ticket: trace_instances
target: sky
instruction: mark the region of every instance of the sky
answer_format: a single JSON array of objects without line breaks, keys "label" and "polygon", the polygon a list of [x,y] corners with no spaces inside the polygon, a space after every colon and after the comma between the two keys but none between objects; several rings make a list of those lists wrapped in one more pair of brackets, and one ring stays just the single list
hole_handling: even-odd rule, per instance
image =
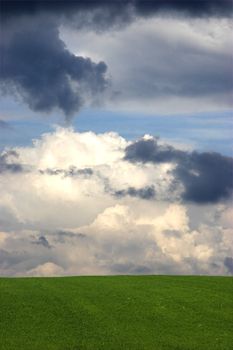
[{"label": "sky", "polygon": [[132,274],[172,274],[233,275],[233,210],[232,206],[233,176],[232,117],[233,87],[232,26],[233,0],[156,0],[75,1],[67,0],[46,1],[38,0],[1,0],[0,87],[0,276],[42,276]]}]

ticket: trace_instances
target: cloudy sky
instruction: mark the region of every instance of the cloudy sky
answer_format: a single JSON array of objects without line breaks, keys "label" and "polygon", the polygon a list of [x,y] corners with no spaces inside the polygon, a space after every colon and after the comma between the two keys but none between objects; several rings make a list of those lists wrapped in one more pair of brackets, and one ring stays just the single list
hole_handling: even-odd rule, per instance
[{"label": "cloudy sky", "polygon": [[196,274],[233,275],[233,221],[232,194],[233,190],[232,115],[233,89],[232,26],[233,4],[231,0],[124,0],[107,1],[33,0],[29,1],[1,0],[0,83],[0,275],[13,276],[89,275],[116,274]]}]

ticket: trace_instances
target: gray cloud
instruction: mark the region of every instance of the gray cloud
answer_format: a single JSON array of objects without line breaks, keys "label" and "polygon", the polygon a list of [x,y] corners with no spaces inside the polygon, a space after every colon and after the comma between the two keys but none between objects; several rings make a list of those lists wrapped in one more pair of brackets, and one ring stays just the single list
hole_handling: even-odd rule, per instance
[{"label": "gray cloud", "polygon": [[38,237],[39,238],[33,241],[32,240],[32,244],[40,245],[46,248],[51,249],[52,247],[49,242],[45,236],[42,235]]},{"label": "gray cloud", "polygon": [[12,252],[8,252],[8,251],[4,249],[0,249],[0,265],[2,270],[6,270],[14,265],[18,264],[24,260],[24,257],[23,257],[21,252],[14,251]]},{"label": "gray cloud", "polygon": [[182,197],[184,200],[199,203],[213,203],[223,199],[228,199],[232,195],[233,187],[233,159],[214,152],[207,152],[201,153],[193,151],[193,152],[178,150],[169,145],[159,145],[156,139],[148,139],[150,140],[141,139],[128,146],[125,151],[125,160],[132,162],[140,162],[144,163],[148,162],[157,163],[171,162],[177,165],[172,172],[175,178],[175,180],[182,183],[184,187],[184,191]]},{"label": "gray cloud", "polygon": [[185,151],[177,150],[173,147],[169,145],[159,145],[156,138],[152,138],[147,140],[143,139],[138,140],[127,147],[125,151],[125,159],[134,162],[144,162],[142,163],[151,162],[155,163],[168,162],[176,162],[180,160],[183,160],[185,156]]},{"label": "gray cloud", "polygon": [[216,202],[222,199],[228,199],[232,195],[233,185],[233,158],[222,156],[222,154],[205,152],[205,153],[192,152],[191,154],[188,154],[184,161],[178,163],[178,165],[174,171],[175,176],[182,182],[185,188],[185,191],[183,195],[183,199],[189,201],[193,201],[197,203],[205,203],[207,202],[211,203]]},{"label": "gray cloud", "polygon": [[169,113],[194,113],[206,111],[218,111],[231,108],[233,91],[232,76],[231,23],[230,19],[212,18],[208,19],[204,18],[193,19],[189,17],[160,15],[153,18],[139,19],[130,25],[122,28],[111,35],[108,30],[100,34],[86,29],[76,31],[64,25],[61,29],[61,36],[71,51],[79,49],[102,58],[108,64],[111,74],[112,89],[117,93],[111,95],[112,99],[108,100],[108,108],[138,112],[143,112],[147,111],[152,114]]},{"label": "gray cloud", "polygon": [[147,15],[151,15],[151,11],[157,11],[161,10],[168,11],[178,11],[183,12],[192,16],[207,16],[211,15],[224,16],[229,16],[230,13],[232,13],[232,0],[225,0],[221,1],[215,0],[193,0],[189,1],[177,0],[165,0],[167,1],[159,0],[152,1],[144,0],[136,0],[134,1],[137,13]]},{"label": "gray cloud", "polygon": [[86,238],[86,235],[82,233],[76,233],[69,231],[62,230],[58,230],[58,231],[54,233],[54,241],[58,243],[64,244],[65,243],[69,240],[78,239],[82,239]]},{"label": "gray cloud", "polygon": [[136,197],[149,200],[150,199],[154,199],[156,194],[154,186],[153,185],[151,186],[145,186],[147,187],[137,189],[133,187],[130,187],[126,189],[122,190],[115,191],[114,195],[118,197],[122,197],[127,196]]},{"label": "gray cloud", "polygon": [[233,258],[231,257],[226,257],[224,261],[224,264],[227,268],[229,272],[233,275]]},{"label": "gray cloud", "polygon": [[[222,17],[228,17],[232,15],[232,0],[198,0],[194,1],[172,0],[165,1],[121,0],[111,2],[104,0],[94,1],[51,1],[33,0],[29,2],[24,0],[10,1],[2,0],[1,9],[3,21],[2,40],[0,47],[2,58],[0,76],[1,88],[4,93],[17,94],[33,110],[39,112],[50,112],[55,109],[61,110],[68,119],[84,105],[91,103],[98,103],[100,95],[104,92],[110,82],[106,77],[107,66],[104,62],[94,63],[91,59],[73,55],[65,46],[63,41],[59,37],[59,26],[63,24],[77,28],[83,27],[99,31],[109,30],[109,28],[118,29],[139,18],[143,18],[163,12],[194,17],[213,16]],[[185,58],[179,70],[181,54],[175,57],[173,50],[168,51],[162,37],[161,42],[149,43],[150,49],[142,48],[142,52],[153,54],[153,45],[158,53],[158,60],[163,62],[164,69],[157,63],[150,67],[145,56],[146,69],[137,69],[137,55],[133,54],[133,60],[129,55],[132,68],[121,85],[116,84],[115,90],[119,88],[120,98],[124,100],[170,96],[184,96],[188,97],[218,94],[221,104],[229,103],[229,93],[232,89],[231,68],[231,58],[226,54],[211,53],[211,58],[206,56],[205,50],[199,51],[185,45],[177,48],[179,52],[185,52]]]},{"label": "gray cloud", "polygon": [[23,166],[19,163],[15,161],[13,162],[9,162],[8,159],[13,157],[15,159],[19,158],[17,152],[13,150],[8,150],[10,151],[6,151],[1,154],[0,155],[0,174],[3,173],[8,172],[15,173],[19,173],[24,171]]},{"label": "gray cloud", "polygon": [[2,32],[2,40],[0,46],[2,61],[1,59],[0,82],[3,93],[14,93],[22,98],[29,106],[34,111],[50,112],[55,108],[61,110],[68,117],[78,110],[87,101],[95,98],[104,91],[107,85],[107,81],[105,75],[107,68],[105,62],[94,63],[91,59],[76,56],[68,51],[59,36],[57,24],[43,19],[33,21],[13,23],[5,26]]},{"label": "gray cloud", "polygon": [[49,175],[54,176],[59,175],[65,177],[70,177],[85,176],[89,176],[93,175],[93,170],[90,168],[77,169],[77,167],[73,166],[71,166],[67,169],[49,168],[48,168],[44,170],[40,169],[39,172],[44,175]]},{"label": "gray cloud", "polygon": [[111,270],[115,273],[120,274],[148,274],[153,273],[153,269],[150,267],[142,265],[137,265],[132,263],[128,263],[122,264],[118,263],[120,264],[114,264],[111,266]]},{"label": "gray cloud", "polygon": [[178,0],[125,0],[113,0],[115,1],[101,0],[96,1],[88,0],[79,1],[67,0],[60,0],[56,2],[49,0],[46,1],[42,0],[11,0],[10,2],[6,0],[2,0],[1,5],[2,13],[4,17],[18,16],[23,15],[34,15],[40,13],[54,14],[71,18],[77,12],[83,12],[87,15],[93,13],[87,19],[103,25],[103,22],[111,24],[122,19],[126,20],[131,17],[136,16],[150,16],[160,11],[173,12],[180,12],[192,16],[229,16],[232,12],[232,0],[192,0],[188,1]]},{"label": "gray cloud", "polygon": [[[232,54],[224,49],[220,52],[212,52],[207,48],[199,47],[194,43],[177,43],[176,49],[162,37],[160,38],[155,36],[152,40],[142,36],[139,45],[145,50],[143,56],[144,62],[140,62],[137,57],[135,49],[130,48],[126,49],[131,57],[135,55],[135,59],[124,82],[125,86],[129,91],[123,98],[127,97],[131,98],[135,97],[149,99],[154,97],[159,100],[162,97],[169,96],[188,98],[208,96],[212,95],[217,96],[222,103],[231,103],[232,85]],[[135,67],[140,65],[141,68],[137,71]],[[154,64],[150,63],[153,56]]]}]

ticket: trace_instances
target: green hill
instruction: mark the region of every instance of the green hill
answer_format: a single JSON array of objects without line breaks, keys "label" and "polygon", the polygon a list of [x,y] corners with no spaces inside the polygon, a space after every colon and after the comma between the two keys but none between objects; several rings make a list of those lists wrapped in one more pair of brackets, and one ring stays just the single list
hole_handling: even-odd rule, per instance
[{"label": "green hill", "polygon": [[202,350],[233,350],[233,279],[229,277],[133,276],[111,276],[107,277],[76,277],[54,278],[0,278],[0,350],[80,350],[86,349],[97,350],[118,350],[123,349],[142,350],[146,349],[157,350],[187,350],[191,349]]}]

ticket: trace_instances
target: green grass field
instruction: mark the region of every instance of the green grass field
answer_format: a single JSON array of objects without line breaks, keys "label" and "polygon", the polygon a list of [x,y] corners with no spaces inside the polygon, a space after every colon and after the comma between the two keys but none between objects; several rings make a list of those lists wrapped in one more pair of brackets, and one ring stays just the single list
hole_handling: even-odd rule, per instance
[{"label": "green grass field", "polygon": [[194,277],[164,276],[111,276],[107,277],[77,277],[55,278],[24,278],[16,279],[0,278],[0,350],[80,350],[84,349],[101,350],[117,350],[124,349],[141,350],[145,349],[162,350],[179,350],[184,349],[209,350],[228,350],[233,349],[233,278],[227,277]]}]

